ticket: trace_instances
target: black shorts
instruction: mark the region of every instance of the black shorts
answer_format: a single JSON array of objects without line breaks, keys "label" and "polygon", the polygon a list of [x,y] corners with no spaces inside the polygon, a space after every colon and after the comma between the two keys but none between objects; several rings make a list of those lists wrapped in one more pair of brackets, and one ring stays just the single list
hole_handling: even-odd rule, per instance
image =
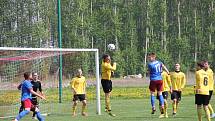
[{"label": "black shorts", "polygon": [[209,101],[210,101],[213,94],[213,90],[210,90],[209,93]]},{"label": "black shorts", "polygon": [[[167,100],[168,98],[168,91],[164,91],[163,93],[162,91],[163,98]],[[157,99],[159,99],[159,96],[157,92]]]},{"label": "black shorts", "polygon": [[86,100],[86,98],[85,94],[75,94],[73,97],[73,101],[81,100],[80,101]]},{"label": "black shorts", "polygon": [[103,89],[104,93],[108,93],[112,91],[112,81],[110,80],[102,79],[101,82]]},{"label": "black shorts", "polygon": [[37,97],[32,97],[32,100],[31,101],[33,105],[38,106],[39,102],[38,104]]},{"label": "black shorts", "polygon": [[171,94],[171,100],[177,99],[175,100],[179,101],[181,100],[181,91],[173,91]]},{"label": "black shorts", "polygon": [[195,104],[200,105],[208,105],[209,103],[209,95],[205,95],[197,94],[195,96]]}]

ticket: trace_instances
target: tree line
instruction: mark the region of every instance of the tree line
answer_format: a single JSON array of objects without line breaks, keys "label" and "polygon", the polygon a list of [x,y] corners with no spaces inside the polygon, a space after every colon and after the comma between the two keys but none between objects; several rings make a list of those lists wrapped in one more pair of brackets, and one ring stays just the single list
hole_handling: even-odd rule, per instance
[{"label": "tree line", "polygon": [[[214,10],[215,0],[61,0],[62,22],[62,48],[98,48],[101,55],[105,53],[110,53],[118,64],[116,75],[121,76],[132,74],[145,73],[147,62],[146,58],[148,52],[153,52],[157,53],[159,59],[163,61],[170,69],[176,61],[181,64],[183,71],[193,70],[197,61],[202,60],[208,60],[214,70],[215,66],[215,45],[215,12]],[[0,47],[58,47],[57,32],[57,0],[2,0],[0,4]],[[69,68],[64,70],[68,70],[72,69],[65,65],[69,64],[67,60],[71,63],[75,63],[80,60],[83,70],[92,70],[94,62],[84,60],[93,60],[93,55],[84,53],[77,57],[64,57],[65,66]],[[108,52],[107,45],[110,43],[115,44],[117,50],[113,52]]]}]

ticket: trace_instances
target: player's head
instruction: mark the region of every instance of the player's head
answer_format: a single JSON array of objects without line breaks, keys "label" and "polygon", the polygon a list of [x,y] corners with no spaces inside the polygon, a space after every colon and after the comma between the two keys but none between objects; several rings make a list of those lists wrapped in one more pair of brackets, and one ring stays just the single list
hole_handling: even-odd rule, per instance
[{"label": "player's head", "polygon": [[38,74],[35,72],[32,73],[33,79],[34,80],[36,81],[38,78]]},{"label": "player's head", "polygon": [[205,68],[204,63],[205,62],[201,61],[197,63],[197,70],[204,69]]},{"label": "player's head", "polygon": [[205,69],[208,69],[209,68],[209,64],[207,60],[205,60],[203,61]]},{"label": "player's head", "polygon": [[103,57],[102,57],[104,62],[110,62],[111,60],[110,56],[108,54],[104,54]]},{"label": "player's head", "polygon": [[180,71],[180,64],[178,63],[175,64],[175,69],[176,71]]},{"label": "player's head", "polygon": [[32,75],[31,72],[25,72],[24,75],[25,80],[32,79]]},{"label": "player's head", "polygon": [[81,75],[82,77],[82,69],[80,68],[76,70],[76,76],[80,77]]},{"label": "player's head", "polygon": [[152,53],[149,53],[148,56],[148,60],[151,62],[156,60],[156,55],[153,51]]}]

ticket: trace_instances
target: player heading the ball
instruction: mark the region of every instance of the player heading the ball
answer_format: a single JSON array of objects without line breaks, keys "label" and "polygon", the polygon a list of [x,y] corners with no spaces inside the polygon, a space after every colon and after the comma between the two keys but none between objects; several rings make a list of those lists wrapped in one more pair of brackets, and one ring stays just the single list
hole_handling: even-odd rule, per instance
[{"label": "player heading the ball", "polygon": [[103,60],[101,65],[102,73],[102,77],[101,82],[103,89],[103,90],[105,94],[105,109],[108,114],[112,116],[117,116],[111,112],[110,98],[112,89],[112,85],[111,76],[112,72],[116,70],[116,63],[114,62],[112,66],[111,63],[111,59],[109,55],[108,54],[104,54],[103,56]]}]

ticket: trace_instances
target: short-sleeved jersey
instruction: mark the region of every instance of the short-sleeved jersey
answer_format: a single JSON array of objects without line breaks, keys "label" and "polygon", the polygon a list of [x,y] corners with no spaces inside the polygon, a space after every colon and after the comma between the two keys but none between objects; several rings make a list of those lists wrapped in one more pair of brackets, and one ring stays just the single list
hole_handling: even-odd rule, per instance
[{"label": "short-sleeved jersey", "polygon": [[[42,88],[41,83],[38,79],[37,81],[31,81],[31,83],[33,86],[33,91],[37,92],[38,89],[41,93],[42,92]],[[36,97],[36,95],[32,94],[32,97]]]},{"label": "short-sleeved jersey", "polygon": [[196,94],[206,95],[209,95],[209,82],[208,84],[209,77],[206,71],[202,69],[198,71],[196,71],[196,89],[199,89],[200,91],[200,92]]},{"label": "short-sleeved jersey", "polygon": [[86,81],[84,76],[80,76],[82,77],[74,77],[70,83],[71,88],[75,90],[76,92],[76,94],[85,94],[86,93],[85,88],[86,90]]},{"label": "short-sleeved jersey", "polygon": [[172,90],[176,90],[176,91],[184,88],[184,87],[186,83],[186,78],[184,73],[182,72],[171,72],[170,75],[172,87]]},{"label": "short-sleeved jersey", "polygon": [[21,97],[21,101],[23,101],[27,99],[31,99],[32,97],[30,90],[31,88],[32,90],[32,85],[30,80],[24,80],[21,84],[21,92],[22,90]]},{"label": "short-sleeved jersey", "polygon": [[214,82],[213,73],[212,69],[208,68],[208,70],[206,71],[209,77],[208,82],[209,86],[209,90],[213,91],[214,89]]},{"label": "short-sleeved jersey", "polygon": [[109,80],[111,80],[111,72],[116,70],[116,63],[113,64],[113,67],[110,63],[104,62],[103,61],[101,66],[102,72],[102,79]]},{"label": "short-sleeved jersey", "polygon": [[150,81],[155,81],[162,80],[162,75],[161,77],[162,69],[162,64],[163,66],[162,62],[155,60],[157,61],[155,61],[148,63],[148,68],[150,75]]},{"label": "short-sleeved jersey", "polygon": [[170,88],[172,84],[171,83],[170,75],[167,75],[169,74],[165,71],[162,72],[163,86],[163,91],[170,91]]}]

